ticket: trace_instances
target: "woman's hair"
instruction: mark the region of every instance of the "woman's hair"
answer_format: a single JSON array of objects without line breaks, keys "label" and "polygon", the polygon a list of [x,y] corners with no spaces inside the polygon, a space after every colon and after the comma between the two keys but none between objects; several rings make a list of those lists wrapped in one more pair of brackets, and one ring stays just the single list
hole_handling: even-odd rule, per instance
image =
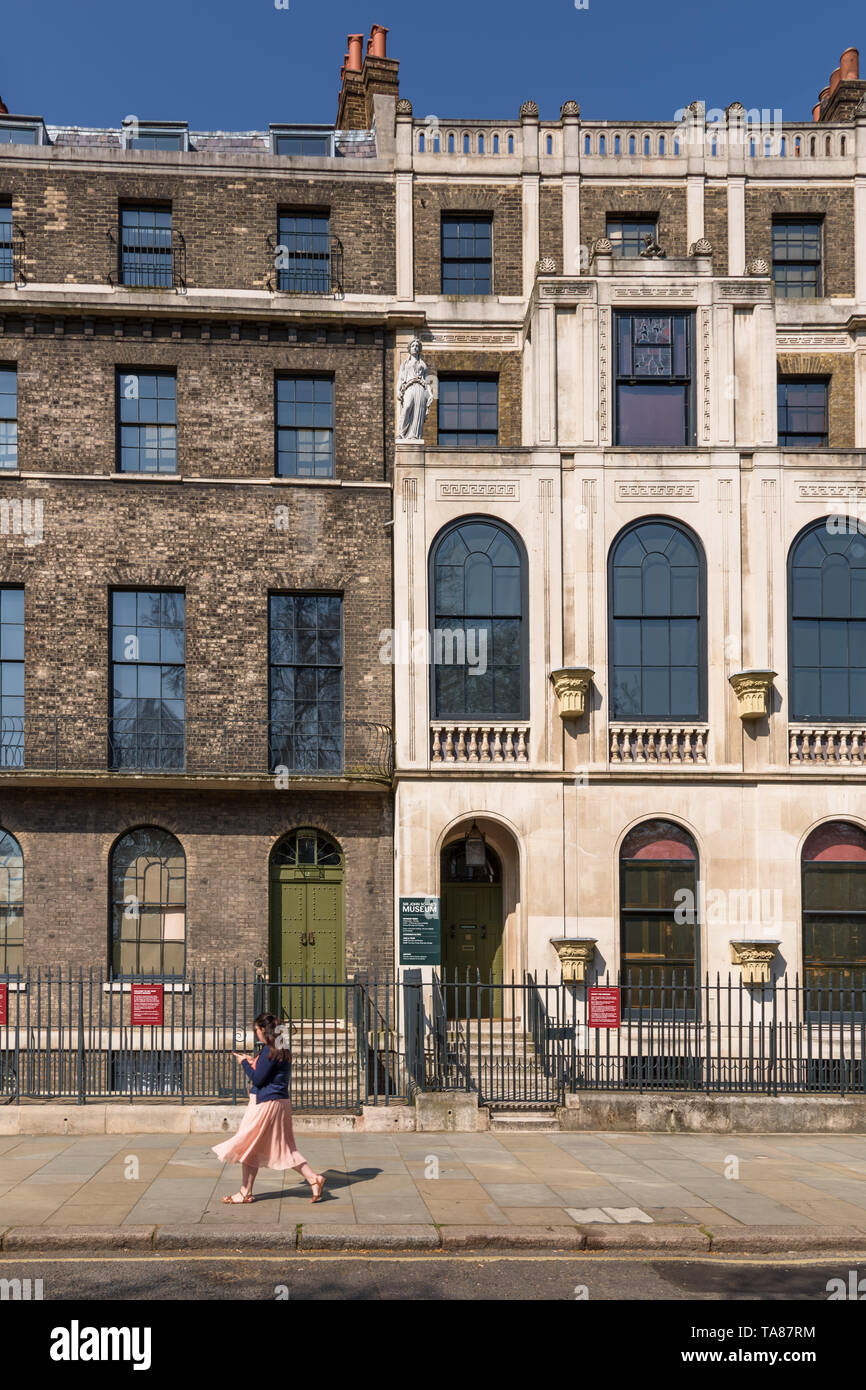
[{"label": "woman's hair", "polygon": [[[254,1022],[262,1031],[264,1035],[264,1040],[269,1050],[269,1059],[283,1061],[289,1054],[287,1049],[280,1046],[280,1041],[284,1040],[285,1033],[284,1029],[276,1015],[266,1012],[258,1015]],[[278,1032],[280,1036],[279,1042],[277,1036]]]}]

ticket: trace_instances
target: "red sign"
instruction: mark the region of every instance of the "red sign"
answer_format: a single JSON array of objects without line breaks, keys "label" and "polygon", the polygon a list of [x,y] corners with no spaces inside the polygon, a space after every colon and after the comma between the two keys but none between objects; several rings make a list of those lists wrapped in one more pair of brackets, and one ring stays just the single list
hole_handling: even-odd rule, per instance
[{"label": "red sign", "polygon": [[131,989],[131,1025],[163,1025],[163,988],[161,984],[152,985],[132,984]]},{"label": "red sign", "polygon": [[8,984],[0,984],[0,1025],[7,1025]]},{"label": "red sign", "polygon": [[620,1007],[620,991],[618,987],[589,987],[588,992],[588,1027],[619,1028],[621,1024]]}]

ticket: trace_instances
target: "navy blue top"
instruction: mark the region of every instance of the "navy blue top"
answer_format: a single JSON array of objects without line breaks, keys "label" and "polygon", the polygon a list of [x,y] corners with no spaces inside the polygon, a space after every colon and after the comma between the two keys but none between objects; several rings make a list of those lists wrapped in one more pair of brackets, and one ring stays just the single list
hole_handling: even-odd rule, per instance
[{"label": "navy blue top", "polygon": [[290,1058],[287,1053],[282,1061],[269,1056],[269,1049],[266,1045],[257,1058],[255,1068],[245,1059],[242,1065],[252,1083],[250,1094],[255,1096],[257,1104],[269,1100],[289,1098]]}]

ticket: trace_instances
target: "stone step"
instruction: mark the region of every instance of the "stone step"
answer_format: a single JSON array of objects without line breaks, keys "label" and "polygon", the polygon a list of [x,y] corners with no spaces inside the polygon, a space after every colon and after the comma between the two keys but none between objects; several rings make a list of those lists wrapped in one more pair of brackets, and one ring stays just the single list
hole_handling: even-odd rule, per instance
[{"label": "stone step", "polygon": [[490,1119],[490,1130],[494,1132],[559,1132],[559,1127],[556,1118],[555,1112],[520,1112],[492,1111]]}]

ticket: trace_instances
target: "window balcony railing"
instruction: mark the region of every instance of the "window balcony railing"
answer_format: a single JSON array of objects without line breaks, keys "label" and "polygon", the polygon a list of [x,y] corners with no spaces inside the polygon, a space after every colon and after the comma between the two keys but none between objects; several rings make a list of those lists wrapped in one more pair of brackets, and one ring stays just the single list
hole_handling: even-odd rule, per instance
[{"label": "window balcony railing", "polygon": [[110,248],[109,283],[119,287],[169,289],[183,292],[186,288],[186,250],[184,236],[174,228],[158,229],[158,235],[151,238],[142,235],[142,229],[124,229],[119,225],[107,233]]},{"label": "window balcony railing", "polygon": [[7,222],[0,225],[0,283],[14,283],[21,286],[25,283],[25,240],[23,230],[16,224]]},{"label": "window balcony railing", "polygon": [[436,765],[527,764],[529,756],[530,725],[526,722],[450,721],[436,721],[431,724],[431,762]]},{"label": "window balcony railing", "polygon": [[392,729],[385,724],[346,718],[326,735],[314,735],[280,721],[171,721],[170,725],[158,719],[73,717],[6,717],[0,720],[0,774],[138,774],[278,778],[340,777],[390,781],[393,773]]},{"label": "window balcony railing", "polygon": [[825,767],[831,765],[835,767],[852,766],[862,767],[866,762],[866,726],[845,726],[789,725],[789,766]]},{"label": "window balcony railing", "polygon": [[343,296],[343,249],[341,241],[334,236],[330,237],[325,252],[295,249],[292,238],[279,244],[270,234],[267,238],[269,272],[266,284],[271,291],[293,295],[324,296]]},{"label": "window balcony railing", "polygon": [[662,766],[702,765],[708,762],[708,725],[699,723],[676,725],[625,723],[609,724],[609,762],[614,765],[643,766],[649,765]]}]

